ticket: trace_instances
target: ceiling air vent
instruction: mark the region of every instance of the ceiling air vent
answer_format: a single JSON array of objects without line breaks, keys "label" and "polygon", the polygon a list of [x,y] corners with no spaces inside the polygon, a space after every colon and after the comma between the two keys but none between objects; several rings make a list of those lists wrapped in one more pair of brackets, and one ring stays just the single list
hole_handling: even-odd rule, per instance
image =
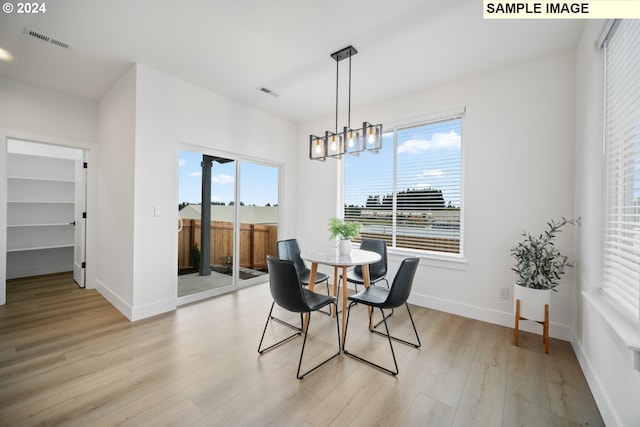
[{"label": "ceiling air vent", "polygon": [[64,49],[71,49],[71,45],[67,43],[51,37],[45,34],[29,29],[25,27],[23,33],[29,36],[54,45]]},{"label": "ceiling air vent", "polygon": [[258,88],[258,90],[274,97],[279,97],[280,95],[267,88],[263,86],[262,86]]}]

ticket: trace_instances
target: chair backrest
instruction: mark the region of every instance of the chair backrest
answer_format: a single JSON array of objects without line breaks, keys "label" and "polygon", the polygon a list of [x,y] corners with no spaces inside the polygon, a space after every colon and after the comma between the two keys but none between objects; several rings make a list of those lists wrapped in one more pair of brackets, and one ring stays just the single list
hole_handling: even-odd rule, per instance
[{"label": "chair backrest", "polygon": [[310,311],[303,292],[303,288],[298,271],[293,261],[279,259],[271,256],[267,256],[270,291],[273,299],[277,305],[289,311],[300,313]]},{"label": "chair backrest", "polygon": [[305,273],[308,269],[301,257],[301,252],[298,244],[297,239],[289,239],[277,241],[277,258],[282,260],[286,260],[293,261],[298,269],[300,274]]},{"label": "chair backrest", "polygon": [[[370,277],[375,279],[384,277],[387,273],[387,250],[386,241],[379,239],[362,239],[360,246],[360,249],[376,252],[381,255],[381,260],[373,264],[369,264],[369,271]],[[362,267],[359,265],[354,268],[355,273],[362,275]]]},{"label": "chair backrest", "polygon": [[386,300],[382,306],[382,308],[396,308],[406,303],[411,291],[414,278],[420,258],[414,257],[403,260],[395,276]]}]

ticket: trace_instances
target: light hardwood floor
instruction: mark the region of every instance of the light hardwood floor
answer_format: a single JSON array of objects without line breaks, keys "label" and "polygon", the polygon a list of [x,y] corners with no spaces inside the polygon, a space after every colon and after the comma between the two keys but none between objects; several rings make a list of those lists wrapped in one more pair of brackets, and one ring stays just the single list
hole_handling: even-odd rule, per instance
[{"label": "light hardwood floor", "polygon": [[[514,347],[511,329],[412,305],[412,311],[423,344],[421,350],[395,344],[400,372],[396,378],[342,354],[300,381],[295,378],[301,337],[260,356],[256,351],[271,301],[266,283],[180,308],[175,312],[131,323],[95,291],[79,289],[68,274],[9,281],[7,306],[0,306],[0,425],[157,426],[165,425],[192,426],[360,426],[549,426],[604,425],[569,343],[551,339],[550,354],[544,355],[540,335],[521,333],[520,347]],[[352,352],[362,351],[382,363],[392,363],[385,339],[366,332],[366,308],[353,308],[347,344]],[[335,321],[322,313],[312,315],[304,367],[337,349]],[[393,333],[409,338],[410,328],[405,310],[396,310],[389,323]],[[291,331],[276,324],[268,329],[267,340]],[[279,311],[278,316],[296,322],[299,318]]]}]

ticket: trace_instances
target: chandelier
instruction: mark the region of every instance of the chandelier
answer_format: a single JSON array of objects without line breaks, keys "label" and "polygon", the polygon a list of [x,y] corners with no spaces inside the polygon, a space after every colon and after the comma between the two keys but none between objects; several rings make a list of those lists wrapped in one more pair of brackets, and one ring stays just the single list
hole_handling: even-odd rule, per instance
[{"label": "chandelier", "polygon": [[[335,128],[333,132],[328,130],[321,136],[310,135],[309,144],[309,158],[313,160],[325,161],[327,157],[340,158],[345,154],[359,155],[360,152],[369,151],[377,153],[382,144],[382,124],[374,125],[364,121],[362,127],[358,129],[351,129],[351,116],[350,112],[351,106],[351,57],[358,52],[353,46],[349,46],[330,55],[336,62],[336,111]],[[348,115],[347,127],[345,125],[340,133],[338,130],[339,62],[347,58],[349,59],[349,74]]]}]

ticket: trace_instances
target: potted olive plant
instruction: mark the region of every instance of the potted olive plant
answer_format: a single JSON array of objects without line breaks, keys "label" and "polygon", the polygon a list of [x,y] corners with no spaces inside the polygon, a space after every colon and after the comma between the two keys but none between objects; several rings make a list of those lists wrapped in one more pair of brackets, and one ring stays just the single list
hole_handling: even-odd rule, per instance
[{"label": "potted olive plant", "polygon": [[517,277],[514,288],[514,302],[520,299],[520,316],[527,319],[538,321],[544,321],[544,305],[550,303],[551,291],[555,291],[567,267],[573,267],[567,256],[561,253],[555,245],[555,239],[564,226],[568,224],[574,225],[579,224],[580,218],[569,220],[563,217],[559,222],[553,221],[547,223],[548,229],[536,237],[526,231],[522,233],[524,239],[511,248],[511,254],[515,260],[515,264],[512,270],[517,273]]},{"label": "potted olive plant", "polygon": [[336,238],[338,241],[338,250],[340,255],[350,255],[352,245],[351,243],[351,239],[359,236],[361,224],[358,222],[346,221],[336,218],[331,218],[329,224],[329,230],[331,234],[331,238]]}]

